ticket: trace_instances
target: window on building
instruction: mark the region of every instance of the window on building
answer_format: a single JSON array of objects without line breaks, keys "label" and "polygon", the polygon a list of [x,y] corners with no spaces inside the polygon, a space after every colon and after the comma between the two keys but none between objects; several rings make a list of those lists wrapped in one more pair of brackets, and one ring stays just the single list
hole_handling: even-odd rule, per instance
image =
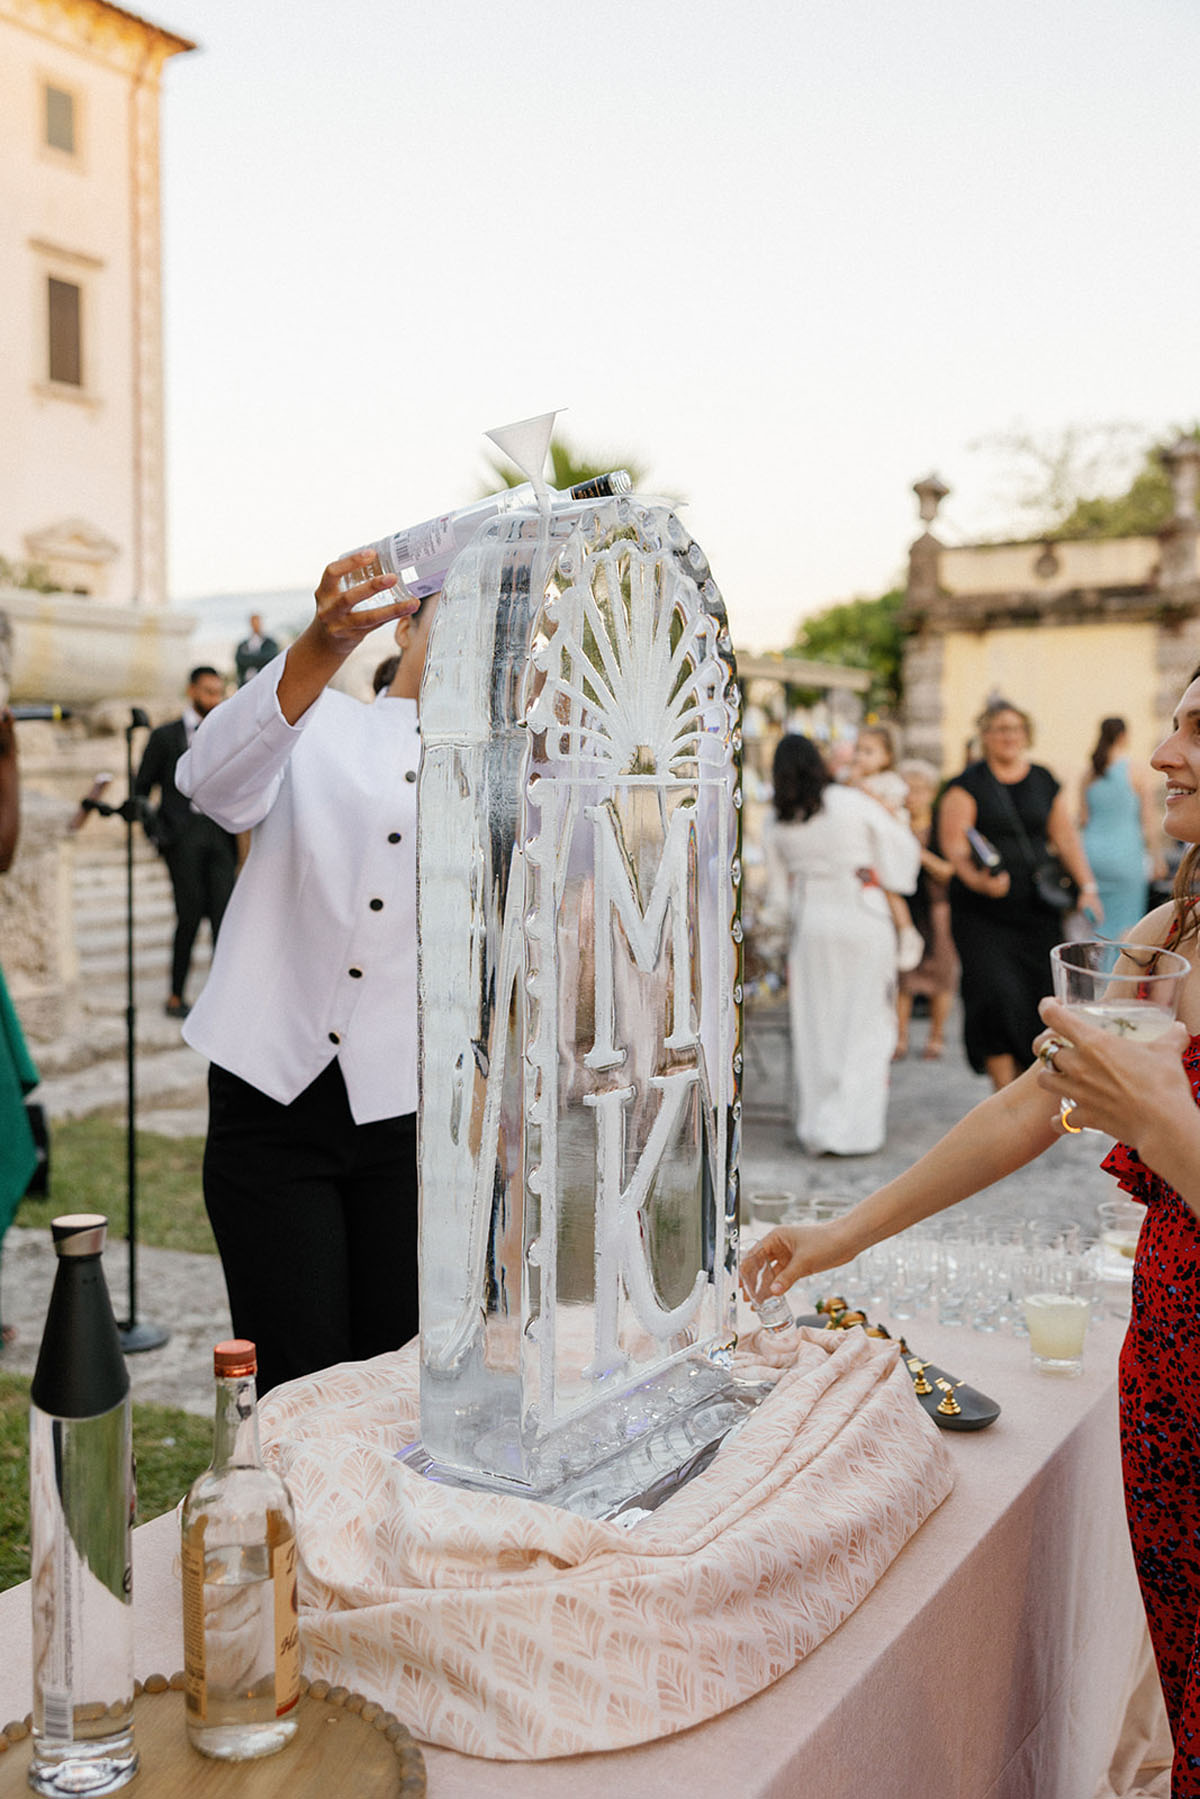
[{"label": "window on building", "polygon": [[76,132],[75,99],[71,93],[47,84],[45,91],[45,119],[46,143],[51,147],[73,155],[76,149]]},{"label": "window on building", "polygon": [[49,377],[51,381],[82,387],[81,288],[76,284],[48,277]]}]

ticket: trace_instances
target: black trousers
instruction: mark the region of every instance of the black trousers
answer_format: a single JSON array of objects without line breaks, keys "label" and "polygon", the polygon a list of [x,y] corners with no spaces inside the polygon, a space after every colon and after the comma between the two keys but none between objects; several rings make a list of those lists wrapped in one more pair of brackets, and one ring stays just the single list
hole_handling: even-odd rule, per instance
[{"label": "black trousers", "polygon": [[258,1391],[342,1361],[367,1358],[405,1344],[418,1330],[416,1115],[410,1114],[360,1126],[352,1118],[337,1058],[289,1105],[281,1105],[219,1066],[210,1066],[209,1125],[203,1168],[204,1197],[225,1273],[234,1331],[258,1345]]},{"label": "black trousers", "polygon": [[209,919],[214,944],[235,882],[237,859],[236,840],[204,815],[194,814],[179,837],[164,852],[172,884],[177,921],[173,944],[170,993],[182,999],[195,941],[202,919]]}]

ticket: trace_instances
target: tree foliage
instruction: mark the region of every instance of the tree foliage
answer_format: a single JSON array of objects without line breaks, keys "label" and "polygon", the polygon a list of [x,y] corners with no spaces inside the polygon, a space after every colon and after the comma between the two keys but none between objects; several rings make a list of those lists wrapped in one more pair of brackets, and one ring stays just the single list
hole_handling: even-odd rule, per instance
[{"label": "tree foliage", "polygon": [[61,591],[58,585],[51,577],[48,570],[43,565],[15,562],[0,554],[0,586],[46,593]]},{"label": "tree foliage", "polygon": [[[551,467],[549,481],[555,489],[562,491],[617,468],[625,468],[630,475],[635,490],[643,484],[647,472],[644,464],[632,457],[617,457],[597,460],[571,448],[563,438],[555,436],[551,442],[549,456]],[[527,478],[505,458],[495,458],[489,461],[487,484],[482,491],[488,493],[497,491],[498,487],[517,487]]]},{"label": "tree foliage", "polygon": [[[1162,454],[1183,435],[1200,440],[1200,424],[1169,430],[1147,446],[1141,432],[1140,462],[1129,475],[1129,440],[1137,428],[1115,423],[1068,427],[1048,438],[1013,432],[986,440],[987,447],[1004,449],[1011,459],[1011,506],[1018,528],[1048,539],[1111,538],[1158,533],[1173,514],[1173,496]],[[829,607],[803,620],[786,655],[869,670],[873,679],[865,700],[868,710],[887,712],[897,708],[902,691],[904,589],[895,588],[877,598],[861,598]],[[816,690],[800,689],[802,700],[816,699]]]},{"label": "tree foliage", "polygon": [[870,671],[872,684],[864,697],[868,711],[894,711],[900,698],[904,630],[900,619],[905,599],[904,588],[895,588],[876,598],[859,598],[830,607],[803,620],[786,655]]},{"label": "tree foliage", "polygon": [[971,448],[999,452],[1004,456],[1003,507],[1011,520],[1005,538],[1092,539],[1156,534],[1170,518],[1173,506],[1170,481],[1162,460],[1163,451],[1183,435],[1200,437],[1200,427],[1174,428],[1148,442],[1146,430],[1123,421],[1071,425],[1052,433],[1035,434],[1016,429],[978,440]]},{"label": "tree foliage", "polygon": [[1194,425],[1185,432],[1176,431],[1146,451],[1141,465],[1124,491],[1114,495],[1101,494],[1090,498],[1078,498],[1050,534],[1056,538],[1115,538],[1139,535],[1153,535],[1162,529],[1172,516],[1174,503],[1170,479],[1163,458],[1164,450],[1184,435],[1200,440],[1200,426]]}]

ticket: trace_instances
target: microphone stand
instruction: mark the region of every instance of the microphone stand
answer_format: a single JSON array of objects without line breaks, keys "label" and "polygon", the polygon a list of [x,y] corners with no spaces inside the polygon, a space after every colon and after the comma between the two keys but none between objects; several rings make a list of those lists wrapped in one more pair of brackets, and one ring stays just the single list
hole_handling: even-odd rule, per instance
[{"label": "microphone stand", "polygon": [[134,707],[125,733],[126,749],[127,799],[117,808],[89,795],[81,803],[81,811],[95,811],[102,816],[120,816],[126,824],[126,973],[127,1169],[128,1318],[116,1326],[123,1351],[130,1354],[161,1348],[169,1339],[169,1332],[163,1327],[137,1320],[137,1172],[135,1106],[136,1084],[136,1022],[134,938],[134,824],[143,814],[144,802],[134,795],[133,734],[136,729],[149,727],[150,720],[142,708]]}]

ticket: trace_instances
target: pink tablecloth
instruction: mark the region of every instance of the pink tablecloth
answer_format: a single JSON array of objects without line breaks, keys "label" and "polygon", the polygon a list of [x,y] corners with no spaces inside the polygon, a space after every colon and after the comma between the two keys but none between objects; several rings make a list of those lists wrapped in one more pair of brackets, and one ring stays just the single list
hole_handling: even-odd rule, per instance
[{"label": "pink tablecloth", "polygon": [[[1152,1671],[1123,1517],[1116,1444],[1115,1363],[1121,1327],[1109,1322],[1089,1336],[1084,1378],[1064,1383],[1032,1373],[1026,1343],[945,1330],[920,1317],[904,1327],[921,1353],[998,1398],[1006,1409],[996,1426],[976,1436],[945,1437],[957,1476],[954,1490],[915,1536],[856,1611],[823,1643],[766,1691],[704,1725],[641,1747],[535,1763],[500,1763],[427,1746],[429,1792],[438,1799],[729,1799],[864,1799],[1110,1799],[1147,1790],[1137,1783],[1142,1762],[1170,1755],[1165,1720]],[[171,1671],[182,1664],[176,1519],[168,1514],[134,1533],[134,1580],[138,1672]],[[28,1584],[0,1594],[0,1722],[25,1715],[31,1703],[30,1604]]]},{"label": "pink tablecloth", "polygon": [[949,1457],[938,1432],[917,1404],[896,1346],[855,1332],[802,1332],[794,1365],[781,1374],[738,1353],[744,1374],[779,1383],[705,1471],[631,1531],[521,1498],[434,1484],[396,1460],[396,1450],[420,1434],[416,1348],[331,1370],[277,1391],[263,1409],[264,1447],[294,1494],[301,1561],[301,1621],[306,1672],[365,1694],[404,1719],[421,1739],[481,1756],[528,1761],[617,1748],[675,1734],[735,1706],[788,1672],[851,1613],[953,1484]]}]

